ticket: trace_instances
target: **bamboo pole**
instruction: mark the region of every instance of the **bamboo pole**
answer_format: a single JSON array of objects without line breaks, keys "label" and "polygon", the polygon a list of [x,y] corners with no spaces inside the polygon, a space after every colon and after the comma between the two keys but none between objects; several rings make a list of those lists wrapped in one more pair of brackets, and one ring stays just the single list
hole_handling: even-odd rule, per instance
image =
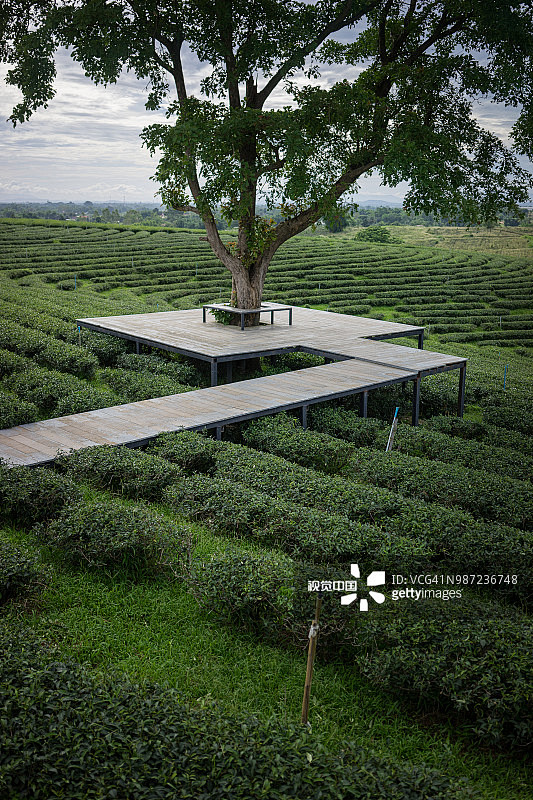
[{"label": "bamboo pole", "polygon": [[302,713],[301,720],[302,724],[307,725],[309,708],[310,694],[316,650],[317,638],[319,630],[319,623],[322,600],[322,593],[318,591],[315,610],[315,616],[310,628],[309,635],[309,641],[307,665],[302,708]]}]

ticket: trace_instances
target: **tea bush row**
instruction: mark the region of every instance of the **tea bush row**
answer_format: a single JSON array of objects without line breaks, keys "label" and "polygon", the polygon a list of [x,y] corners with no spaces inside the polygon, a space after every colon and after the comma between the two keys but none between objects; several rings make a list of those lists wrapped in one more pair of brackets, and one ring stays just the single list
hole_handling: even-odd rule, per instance
[{"label": "tea bush row", "polygon": [[89,377],[93,375],[98,364],[96,358],[84,348],[58,340],[37,330],[29,330],[14,322],[5,321],[0,332],[0,347],[33,358],[38,363],[51,369],[56,369],[82,377]]},{"label": "tea bush row", "polygon": [[23,400],[8,392],[0,391],[0,429],[8,428],[36,421],[39,416],[39,410],[35,404],[29,401]]},{"label": "tea bush row", "polygon": [[[271,800],[294,800],[295,796],[309,800],[366,800],[370,797],[385,797],[389,800],[475,800],[476,795],[465,781],[447,777],[423,764],[402,766],[345,744],[338,755],[329,754],[305,729],[283,726],[274,721],[260,722],[256,717],[230,717],[216,710],[202,710],[183,704],[176,690],[145,684],[134,684],[122,675],[96,676],[86,667],[73,662],[61,662],[53,649],[22,630],[10,634],[2,632],[0,644],[4,656],[0,665],[0,700],[7,724],[0,728],[0,794],[6,797],[45,800],[69,797],[96,800],[113,797],[134,797],[138,800],[184,800],[188,798],[243,800],[262,797]],[[50,725],[51,720],[61,720],[60,725]]]},{"label": "tea bush row", "polygon": [[443,505],[465,509],[475,517],[498,522],[527,530],[531,528],[533,512],[533,497],[531,488],[526,482],[511,478],[486,474],[480,470],[471,470],[460,465],[444,464],[438,461],[432,461],[399,452],[387,453],[361,448],[352,458],[350,466],[353,471],[353,476],[366,482],[387,488],[409,497],[432,501]]},{"label": "tea bush row", "polygon": [[105,390],[99,389],[76,377],[67,373],[36,367],[27,371],[11,375],[5,382],[6,387],[14,392],[23,400],[34,403],[43,414],[57,416],[89,410],[118,404],[125,401],[117,395]]},{"label": "tea bush row", "polygon": [[15,305],[4,301],[0,301],[0,313],[3,318],[8,319],[28,328],[35,330],[39,330],[56,338],[61,339],[74,345],[77,340],[77,331],[75,325],[31,308],[24,307],[20,304]]},{"label": "tea bush row", "polygon": [[82,334],[84,346],[97,357],[99,364],[104,367],[109,366],[115,366],[120,358],[129,354],[128,351],[132,345],[121,338],[86,330],[82,330]]},{"label": "tea bush row", "polygon": [[139,355],[132,353],[120,355],[117,361],[117,367],[128,370],[145,373],[153,373],[157,375],[164,375],[173,379],[184,385],[190,385],[199,384],[202,380],[201,374],[194,366],[171,359],[167,359],[159,355]]},{"label": "tea bush row", "polygon": [[[317,651],[318,657],[354,664],[373,682],[410,702],[445,713],[464,729],[486,744],[499,747],[524,749],[530,746],[533,733],[533,718],[530,707],[533,654],[522,644],[533,635],[533,621],[523,613],[496,602],[470,596],[446,600],[395,601],[389,596],[382,605],[365,614],[352,607],[341,607],[338,594],[328,592],[322,615]],[[313,616],[313,594],[307,591],[307,581],[321,578],[318,569],[277,557],[252,555],[236,551],[226,551],[195,567],[192,578],[194,594],[201,605],[221,618],[280,644],[291,643],[301,648],[306,640],[306,628]],[[327,572],[329,580],[345,580],[346,574],[332,574]],[[358,592],[365,592],[362,581]]]},{"label": "tea bush row", "polygon": [[8,350],[0,349],[0,379],[15,372],[22,372],[38,365],[30,359]]},{"label": "tea bush row", "polygon": [[465,509],[477,517],[495,520],[512,526],[529,528],[533,514],[533,496],[528,483],[505,477],[493,476],[458,465],[447,465],[394,451],[389,453],[361,448],[355,450],[347,443],[323,433],[304,431],[295,419],[285,414],[268,417],[250,422],[243,435],[245,443],[260,450],[282,456],[301,465],[328,472],[361,479],[365,482],[387,488],[406,496]]},{"label": "tea bush row", "polygon": [[48,572],[38,557],[29,554],[11,542],[2,539],[2,534],[0,530],[0,607],[13,600],[24,598],[43,588],[47,581]]},{"label": "tea bush row", "polygon": [[483,407],[483,420],[490,424],[502,427],[508,430],[517,431],[530,437],[533,436],[533,420],[531,417],[531,406],[530,399],[526,397],[510,396],[506,395],[503,391],[498,392],[493,392],[489,397],[485,399]]},{"label": "tea bush row", "polygon": [[[519,479],[529,479],[533,474],[533,458],[517,451],[506,447],[495,447],[481,443],[475,436],[474,431],[479,430],[478,437],[485,435],[487,427],[479,423],[472,423],[472,442],[449,433],[453,428],[453,418],[444,417],[442,423],[429,424],[434,420],[429,420],[418,427],[399,423],[395,434],[393,447],[395,451],[449,463],[457,463],[469,468],[499,473]],[[353,412],[340,408],[322,406],[313,409],[309,417],[313,429],[353,443],[358,447],[370,447],[385,450],[391,426],[382,421],[359,417]],[[437,428],[438,424],[442,424],[442,433]],[[460,418],[455,418],[461,423]]]},{"label": "tea bush row", "polygon": [[[479,330],[475,332],[453,333],[446,334],[442,336],[442,342],[480,342],[484,340],[493,340],[496,336],[498,340],[507,341],[530,342],[533,338],[533,333],[530,329],[502,330],[496,327],[496,331]],[[525,301],[521,303],[522,307],[525,305]]]},{"label": "tea bush row", "polygon": [[[194,434],[179,434],[179,443],[172,447],[171,435],[161,436],[166,454],[178,460],[183,470],[195,474],[184,478],[178,466],[156,456],[125,448],[104,446],[73,452],[58,459],[57,465],[77,481],[86,481],[97,488],[110,490],[128,497],[167,501],[178,513],[213,524],[222,532],[254,539],[263,544],[275,545],[292,554],[299,554],[311,561],[347,562],[356,558],[367,558],[380,563],[383,568],[414,572],[427,568],[446,568],[453,572],[511,572],[518,575],[518,585],[500,584],[493,591],[527,600],[531,592],[530,570],[533,563],[533,537],[510,528],[474,522],[458,515],[442,520],[435,511],[438,507],[424,508],[424,514],[432,523],[409,523],[410,516],[381,518],[381,527],[373,524],[373,506],[366,515],[360,507],[353,520],[331,505],[327,511],[311,507],[314,501],[292,494],[285,499],[277,489],[268,494],[269,484],[256,483],[251,487],[231,479],[234,475],[223,472],[224,477],[204,476],[197,471],[213,472],[217,443]],[[279,474],[278,459],[271,457],[272,465]],[[241,457],[247,449],[239,447]]]},{"label": "tea bush row", "polygon": [[405,565],[406,569],[428,563],[431,553],[425,542],[401,537],[384,537],[383,531],[371,525],[355,522],[339,514],[320,512],[297,504],[272,498],[268,494],[247,488],[227,479],[208,477],[200,474],[185,478],[178,466],[156,456],[123,447],[102,446],[72,452],[59,458],[55,465],[77,482],[86,482],[99,489],[108,490],[133,499],[163,500],[179,513],[214,524],[219,531],[254,539],[263,544],[273,544],[291,553],[300,553],[310,560],[350,560],[354,553],[371,553],[388,566]]},{"label": "tea bush row", "polygon": [[59,515],[65,506],[75,506],[81,499],[81,491],[70,477],[58,474],[49,469],[44,468],[10,467],[0,461],[0,522],[13,524],[30,529],[34,524],[52,519]]},{"label": "tea bush row", "polygon": [[488,423],[448,416],[437,416],[422,422],[423,427],[429,430],[441,432],[449,436],[463,440],[472,440],[480,442],[493,443],[494,447],[501,449],[507,448],[525,454],[529,459],[533,457],[533,438],[516,431],[508,430]]},{"label": "tea bush row", "polygon": [[422,536],[407,537],[385,534],[383,530],[373,525],[353,521],[339,513],[328,513],[277,498],[227,479],[201,475],[195,475],[181,479],[167,488],[162,500],[180,514],[209,523],[215,530],[256,541],[262,545],[274,546],[294,556],[317,562],[349,562],[355,558],[367,558],[389,569],[419,570],[431,563],[433,552]]},{"label": "tea bush row", "polygon": [[70,452],[62,455],[56,460],[56,468],[70,476],[75,482],[86,482],[98,489],[109,491],[134,499],[140,498],[151,501],[160,500],[165,488],[172,483],[177,481],[183,473],[179,467],[162,458],[123,446],[103,445]]},{"label": "tea bush row", "polygon": [[343,515],[354,521],[379,526],[387,547],[403,547],[403,538],[423,543],[420,551],[430,552],[433,567],[441,566],[453,572],[518,574],[518,584],[512,588],[501,585],[494,591],[513,594],[526,600],[532,596],[533,535],[501,524],[475,521],[467,512],[407,498],[386,490],[355,483],[336,476],[329,476],[288,462],[280,457],[251,450],[243,446],[215,441],[190,432],[176,434],[161,434],[150,447],[149,451],[177,464],[186,472],[201,472],[220,478],[225,478],[254,491],[265,493],[276,499],[304,506],[329,514],[337,514],[340,508]]},{"label": "tea bush row", "polygon": [[176,575],[181,575],[186,567],[189,554],[192,547],[192,538],[186,525],[171,521],[140,504],[133,505],[116,498],[81,501],[74,507],[66,507],[53,519],[35,526],[34,531],[41,541],[56,548],[66,560],[75,565],[125,575],[134,580],[139,580],[158,573],[171,571]]},{"label": "tea bush row", "polygon": [[156,397],[178,394],[195,388],[181,383],[177,380],[165,374],[156,374],[148,370],[138,371],[108,367],[103,369],[100,374],[103,380],[128,403],[146,400]]}]

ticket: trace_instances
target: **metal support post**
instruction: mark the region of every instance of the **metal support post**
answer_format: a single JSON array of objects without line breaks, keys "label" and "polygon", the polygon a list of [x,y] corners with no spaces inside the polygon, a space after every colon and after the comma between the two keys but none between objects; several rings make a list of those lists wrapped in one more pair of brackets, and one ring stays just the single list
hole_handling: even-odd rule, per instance
[{"label": "metal support post", "polygon": [[460,370],[459,384],[458,399],[458,416],[462,418],[464,413],[465,395],[466,369],[466,364],[459,368]]},{"label": "metal support post", "polygon": [[136,354],[139,355],[140,353],[140,345],[139,341],[136,341]]},{"label": "metal support post", "polygon": [[233,366],[231,361],[227,361],[226,364],[226,375],[227,383],[231,383],[232,381],[232,372],[233,374],[232,366]]},{"label": "metal support post", "polygon": [[418,426],[419,420],[420,389],[421,379],[422,378],[418,377],[413,381],[413,394],[412,417],[412,426]]},{"label": "metal support post", "polygon": [[302,427],[305,431],[307,428],[307,414],[308,406],[304,404],[301,408],[301,417]]},{"label": "metal support post", "polygon": [[211,386],[217,386],[217,359],[212,359],[211,362]]},{"label": "metal support post", "polygon": [[418,335],[418,349],[423,349],[424,339],[424,330],[422,330]]},{"label": "metal support post", "polygon": [[359,416],[363,418],[367,418],[368,391],[364,391],[360,394],[359,403]]},{"label": "metal support post", "polygon": [[221,426],[217,426],[216,429],[216,440],[219,441],[221,440],[222,436],[222,428]]}]

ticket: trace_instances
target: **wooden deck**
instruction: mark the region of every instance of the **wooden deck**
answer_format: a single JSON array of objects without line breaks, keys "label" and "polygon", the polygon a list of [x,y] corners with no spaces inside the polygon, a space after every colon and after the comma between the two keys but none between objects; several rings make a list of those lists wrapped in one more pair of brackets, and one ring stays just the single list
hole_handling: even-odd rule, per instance
[{"label": "wooden deck", "polygon": [[[308,405],[356,394],[360,394],[360,413],[366,417],[368,393],[376,388],[413,380],[413,425],[418,423],[420,385],[423,375],[459,368],[458,414],[463,413],[466,359],[375,340],[409,335],[418,337],[422,344],[423,328],[294,307],[293,325],[278,323],[242,330],[210,321],[203,324],[201,310],[169,312],[78,320],[80,325],[123,338],[210,361],[213,385],[209,388],[22,425],[0,431],[0,458],[13,464],[34,466],[51,463],[59,452],[102,444],[141,446],[164,431],[215,429],[219,438],[223,426],[287,410],[300,409],[305,427]],[[322,355],[334,363],[217,387],[217,366],[219,361],[225,362],[261,355],[273,355],[297,350]]]},{"label": "wooden deck", "polygon": [[227,326],[219,324],[208,314],[203,324],[201,309],[80,319],[76,321],[78,326],[127,339],[136,343],[138,351],[141,344],[208,361],[215,367],[213,371],[213,385],[216,385],[216,365],[221,362],[305,350],[320,353],[328,351],[342,357],[350,343],[360,338],[393,338],[403,336],[417,336],[421,347],[423,336],[423,328],[414,326],[297,307],[293,307],[292,325],[281,315],[273,325],[267,323],[241,330],[236,326]]}]

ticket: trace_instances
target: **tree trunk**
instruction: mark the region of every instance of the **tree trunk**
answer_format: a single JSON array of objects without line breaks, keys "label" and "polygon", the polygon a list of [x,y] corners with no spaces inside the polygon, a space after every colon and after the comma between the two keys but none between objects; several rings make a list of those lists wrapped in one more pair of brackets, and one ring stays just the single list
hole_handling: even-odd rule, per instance
[{"label": "tree trunk", "polygon": [[[246,309],[260,308],[265,275],[267,270],[259,271],[253,268],[249,270],[241,265],[239,270],[232,271],[232,296],[231,303],[236,307]],[[251,314],[245,316],[245,326],[250,327],[259,325],[260,321],[260,314]],[[236,317],[236,323],[240,324],[240,318]]]}]

